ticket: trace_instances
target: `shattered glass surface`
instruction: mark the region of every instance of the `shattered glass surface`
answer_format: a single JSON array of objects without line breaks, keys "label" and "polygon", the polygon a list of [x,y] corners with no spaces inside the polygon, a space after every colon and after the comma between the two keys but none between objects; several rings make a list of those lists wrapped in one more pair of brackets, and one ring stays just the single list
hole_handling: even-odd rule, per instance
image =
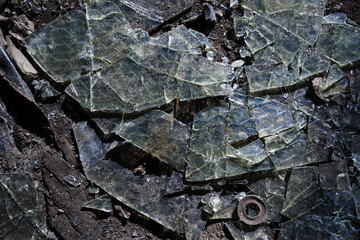
[{"label": "shattered glass surface", "polygon": [[1,239],[46,239],[47,232],[45,218],[38,200],[35,184],[29,175],[25,174],[0,174],[0,200],[1,204],[0,211],[1,211],[0,215],[1,219],[0,224],[0,235]]},{"label": "shattered glass surface", "polygon": [[[360,194],[359,172],[360,162],[359,134],[360,126],[360,71],[355,69],[360,59],[360,28],[341,13],[324,16],[325,2],[312,0],[294,1],[245,0],[240,2],[245,14],[234,15],[234,26],[237,36],[246,43],[240,49],[241,60],[232,66],[244,67],[249,86],[239,87],[234,80],[238,75],[229,64],[210,61],[201,55],[212,47],[206,36],[182,25],[153,38],[135,27],[149,30],[188,7],[191,1],[175,1],[179,6],[176,13],[163,13],[161,7],[154,9],[156,1],[89,1],[84,2],[84,9],[73,12],[56,20],[27,38],[27,50],[43,70],[55,81],[67,85],[66,92],[91,113],[98,113],[92,121],[107,142],[102,142],[93,129],[84,122],[74,124],[73,129],[85,175],[93,183],[130,208],[189,239],[198,239],[208,219],[227,221],[225,225],[234,239],[272,239],[275,231],[279,239],[306,239],[307,235],[319,239],[357,239],[359,234]],[[125,147],[128,143],[157,159],[169,171],[137,175],[126,163],[109,158],[109,153]],[[238,218],[236,208],[243,194],[257,196],[265,202],[267,210],[266,220],[259,226],[249,226]],[[176,113],[179,101],[195,105],[198,98],[221,96],[223,100],[195,111],[189,122],[181,122]],[[89,203],[92,209],[111,211],[97,201]],[[170,103],[174,103],[174,109],[165,108]],[[110,113],[112,118],[108,118],[100,113]],[[112,144],[110,139],[118,137]]]},{"label": "shattered glass surface", "polygon": [[325,6],[325,0],[315,1],[311,0],[299,1],[275,1],[247,0],[241,2],[244,12],[243,16],[235,17],[234,21],[236,34],[244,38],[247,47],[254,57],[253,65],[245,67],[249,83],[249,88],[251,93],[267,92],[295,85],[302,82],[306,79],[317,75],[332,72],[331,62],[335,62],[338,67],[350,66],[360,59],[360,31],[358,26],[347,19],[345,14],[335,14],[324,16]]},{"label": "shattered glass surface", "polygon": [[71,82],[66,91],[71,96],[85,108],[92,112],[121,113],[133,113],[165,105],[177,98],[183,101],[211,96],[217,96],[226,95],[231,92],[230,84],[234,77],[230,65],[210,61],[202,56],[199,47],[204,45],[210,47],[208,40],[205,36],[193,30],[188,30],[184,26],[180,26],[167,33],[148,40],[145,33],[133,29],[118,6],[110,1],[101,2],[90,1],[84,5],[85,11],[78,10],[54,21],[27,38],[27,50],[43,70],[57,82],[66,84]]}]

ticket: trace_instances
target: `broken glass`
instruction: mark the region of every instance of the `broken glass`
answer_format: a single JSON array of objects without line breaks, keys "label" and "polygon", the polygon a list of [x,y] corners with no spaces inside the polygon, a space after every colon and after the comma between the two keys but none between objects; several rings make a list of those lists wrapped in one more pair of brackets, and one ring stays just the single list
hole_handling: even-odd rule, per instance
[{"label": "broken glass", "polygon": [[95,210],[107,213],[111,213],[112,211],[112,204],[111,199],[108,195],[104,195],[100,197],[89,201],[83,204],[82,208]]},{"label": "broken glass", "polygon": [[34,88],[35,92],[40,98],[45,99],[51,98],[54,97],[59,96],[61,93],[54,88],[47,80],[40,80]]},{"label": "broken glass", "polygon": [[271,239],[270,234],[271,236],[271,229],[265,226],[260,226],[254,229],[250,228],[239,221],[237,222],[229,222],[225,223],[225,227],[227,228],[234,240],[266,240]]},{"label": "broken glass", "polygon": [[[236,34],[244,39],[245,45],[240,47],[241,59],[231,64],[210,62],[215,50],[204,35],[181,25],[153,38],[135,27],[150,30],[187,8],[191,1],[179,1],[175,12],[166,12],[162,7],[170,2],[148,1],[102,1],[89,0],[84,3],[84,8],[57,19],[27,39],[27,50],[44,71],[57,82],[67,85],[66,92],[91,113],[109,113],[123,118],[100,118],[92,119],[106,142],[116,139],[113,143],[102,143],[93,130],[84,123],[77,123],[73,128],[85,174],[90,181],[127,206],[189,239],[198,239],[208,219],[237,219],[238,192],[247,191],[246,195],[255,194],[263,199],[268,210],[267,221],[281,224],[279,239],[300,239],[308,234],[321,238],[339,237],[354,239],[355,218],[359,218],[359,183],[355,173],[349,178],[351,160],[354,164],[352,171],[356,171],[359,166],[359,75],[344,72],[360,59],[359,28],[342,14],[324,15],[325,1],[271,1],[267,0],[241,1],[245,16],[234,15]],[[110,155],[126,144],[131,144],[172,167],[172,174],[150,173],[137,175],[123,162],[116,162]],[[203,98],[212,96],[225,96],[224,100],[195,111],[192,123],[185,124],[176,119],[178,102]],[[270,239],[266,222],[260,227],[230,222],[225,224],[235,239]],[[250,89],[232,89],[231,84],[244,68]],[[94,208],[111,212],[111,206],[103,207],[96,198]],[[176,105],[173,112],[166,107],[174,101]],[[313,77],[312,86],[304,87],[307,80]],[[65,180],[73,186],[77,184],[71,177]],[[266,93],[275,93],[267,96],[260,96]]]},{"label": "broken glass", "polygon": [[183,192],[188,186],[184,184],[183,179],[183,174],[175,171],[173,171],[170,178],[168,183],[166,187],[166,195],[177,194]]},{"label": "broken glass", "polygon": [[28,174],[0,174],[0,199],[1,205],[0,212],[1,210],[0,233],[0,237],[3,239],[46,239],[47,232],[45,219],[40,205],[38,199],[35,184]]},{"label": "broken glass", "polygon": [[185,165],[185,159],[187,152],[187,146],[190,136],[190,127],[182,123],[163,111],[158,110],[154,110],[132,121],[122,123],[116,128],[115,133],[139,148],[151,154],[155,157],[180,171],[184,171]]},{"label": "broken glass", "polygon": [[339,67],[351,66],[360,59],[360,31],[358,27],[347,21],[343,14],[335,14],[324,16],[325,6],[325,1],[316,1],[308,0],[299,2],[291,1],[253,1],[240,1],[244,12],[243,16],[236,15],[234,19],[234,25],[237,36],[244,37],[245,44],[255,58],[253,64],[245,67],[251,93],[268,91],[296,85],[311,77],[331,71],[330,66],[332,60]]},{"label": "broken glass", "polygon": [[248,185],[249,189],[255,194],[263,199],[267,205],[268,213],[267,217],[268,221],[274,222],[278,222],[282,219],[279,213],[281,213],[283,205],[285,201],[285,176],[286,175],[282,174],[278,176],[274,173],[272,177],[269,173],[266,177],[260,178],[254,181]]},{"label": "broken glass", "polygon": [[209,219],[233,219],[237,218],[236,209],[239,202],[239,200],[240,196],[229,195],[225,195],[221,196],[220,194],[214,193],[207,193],[201,200],[201,202],[205,204],[204,211],[206,211],[209,215]]},{"label": "broken glass", "polygon": [[[332,238],[337,239],[352,239],[358,237],[358,229],[353,226],[353,221],[355,212],[354,203],[349,193],[349,183],[347,174],[344,171],[346,167],[344,163],[332,163],[328,164],[319,165],[320,183],[324,195],[322,203],[303,216],[286,222],[281,224],[282,231],[280,232],[279,239],[304,239],[305,237],[310,235],[317,239],[328,239]],[[312,206],[312,202],[308,204]],[[358,195],[352,195],[355,197]]]},{"label": "broken glass", "polygon": [[292,170],[288,184],[288,188],[286,194],[285,201],[283,206],[282,213],[286,216],[292,219],[301,216],[322,203],[322,198],[318,178],[319,180],[319,171],[317,167],[309,166],[305,167],[299,167]]},{"label": "broken glass", "polygon": [[120,112],[127,113],[138,112],[167,104],[177,98],[184,100],[226,95],[232,91],[230,84],[234,77],[230,64],[212,62],[201,56],[200,46],[211,47],[207,39],[204,35],[193,30],[188,30],[182,25],[169,32],[147,41],[140,39],[139,34],[131,26],[120,8],[115,3],[90,1],[84,5],[85,12],[78,10],[54,21],[27,38],[27,51],[47,74],[57,82],[64,83],[71,83],[65,91],[85,108],[92,112],[100,112],[115,113]]},{"label": "broken glass", "polygon": [[[258,171],[272,168],[267,157],[268,155],[261,141],[256,140],[242,146],[233,146],[229,143],[234,143],[233,138],[237,135],[242,135],[242,140],[246,140],[248,136],[255,134],[254,124],[250,118],[247,108],[237,108],[229,109],[229,106],[219,106],[208,108],[194,115],[193,129],[190,141],[190,151],[187,157],[187,165],[185,177],[186,181],[203,181],[241,175],[253,171]],[[230,121],[230,128],[227,126],[229,113],[233,113],[235,111],[242,111],[244,120],[240,120],[237,127]],[[235,132],[238,129],[245,129],[248,133]],[[246,130],[246,126],[252,127]]]},{"label": "broken glass", "polygon": [[85,122],[77,123],[73,128],[74,134],[78,145],[80,156],[84,169],[85,174],[89,180],[99,186],[110,195],[129,207],[161,224],[169,229],[182,234],[186,233],[190,238],[199,234],[205,226],[206,220],[201,217],[202,208],[197,207],[200,199],[196,197],[173,196],[175,197],[165,197],[169,177],[165,175],[146,175],[143,177],[134,175],[133,171],[122,166],[118,163],[103,159],[110,144],[103,144],[97,136],[94,130],[87,126]]}]

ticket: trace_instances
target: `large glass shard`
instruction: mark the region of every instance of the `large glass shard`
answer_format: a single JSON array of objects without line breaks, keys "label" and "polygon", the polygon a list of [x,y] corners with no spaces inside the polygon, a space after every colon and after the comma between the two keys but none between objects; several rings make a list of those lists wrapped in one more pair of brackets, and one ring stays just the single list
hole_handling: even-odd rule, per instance
[{"label": "large glass shard", "polygon": [[148,31],[154,28],[179,14],[192,6],[193,0],[172,0],[168,1],[146,0],[114,0],[114,3],[116,3],[122,11],[134,28],[140,28],[146,31]]},{"label": "large glass shard", "polygon": [[257,134],[255,123],[252,118],[248,107],[241,101],[244,101],[243,96],[239,96],[233,95],[230,99],[231,103],[230,106],[230,110],[228,114],[227,124],[228,126],[228,133],[227,141],[232,145],[236,145],[241,144],[251,138],[255,137]]},{"label": "large glass shard", "polygon": [[[232,90],[230,84],[234,78],[231,68],[228,64],[212,62],[201,56],[200,46],[211,46],[205,36],[182,26],[148,41],[140,40],[139,35],[131,26],[123,13],[116,4],[109,1],[99,2],[92,0],[85,4],[85,13],[79,10],[49,24],[44,28],[39,30],[27,39],[27,49],[30,54],[44,71],[57,82],[71,83],[65,91],[85,108],[92,112],[114,112],[133,113],[168,104],[178,97],[182,100],[202,98],[209,96],[219,96],[229,94]],[[66,69],[77,69],[70,71]]]},{"label": "large glass shard", "polygon": [[91,71],[91,58],[90,53],[91,49],[90,42],[90,36],[87,30],[86,16],[84,12],[77,10],[55,20],[50,24],[48,24],[38,31],[31,35],[26,39],[28,52],[43,70],[53,79],[58,82],[69,82],[74,79],[78,78],[84,74]]},{"label": "large glass shard", "polygon": [[185,159],[188,149],[188,142],[190,138],[190,127],[182,123],[163,111],[158,110],[154,110],[134,120],[120,124],[115,131],[119,136],[143,150],[151,154],[155,157],[180,171],[184,171],[185,163]]},{"label": "large glass shard", "polygon": [[273,175],[275,176],[269,176],[265,178],[262,178],[249,184],[248,186],[251,191],[255,194],[259,196],[264,200],[267,205],[268,212],[267,221],[278,222],[281,220],[281,216],[279,214],[282,210],[283,205],[285,201],[285,185],[284,176],[279,176]]},{"label": "large glass shard", "polygon": [[[114,162],[103,159],[107,151],[107,145],[103,144],[97,136],[94,130],[87,126],[85,122],[77,123],[73,128],[74,134],[78,145],[81,161],[86,175],[88,179],[100,187],[113,197],[133,209],[168,228],[179,233],[189,232],[190,236],[198,234],[198,230],[203,228],[200,226],[205,226],[206,220],[202,220],[200,213],[202,209],[198,208],[199,198],[193,197],[176,196],[172,197],[165,197],[168,177],[164,175],[147,175],[143,177],[134,175],[132,170],[126,168]],[[190,224],[185,223],[191,220]]]},{"label": "large glass shard", "polygon": [[291,109],[286,105],[279,102],[270,100],[263,98],[254,98],[249,100],[249,106],[251,109],[255,119],[255,122],[259,137],[263,137],[276,134],[284,130],[291,128],[295,126],[295,121],[294,121]]},{"label": "large glass shard", "polygon": [[360,59],[360,50],[359,46],[360,36],[358,27],[347,23],[338,13],[324,17],[325,1],[315,1],[309,0],[292,2],[286,1],[259,1],[255,4],[252,0],[240,1],[245,13],[234,17],[234,25],[237,36],[244,37],[245,44],[254,56],[253,64],[245,67],[251,93],[264,92],[294,85],[301,82],[305,79],[328,71],[332,60],[339,66],[343,67],[351,65]]},{"label": "large glass shard", "polygon": [[310,166],[308,167],[301,167],[293,169],[288,183],[288,187],[285,200],[282,211],[283,214],[292,219],[300,216],[306,213],[320,204],[323,200],[320,189],[319,182],[319,175],[318,168]]},{"label": "large glass shard", "polygon": [[283,148],[273,153],[270,157],[275,166],[276,170],[281,170],[294,167],[308,164],[312,162],[318,162],[314,159],[311,159],[310,154],[311,149],[308,143],[306,133],[300,132],[296,137],[296,138]]},{"label": "large glass shard", "polygon": [[0,235],[1,239],[46,239],[47,232],[45,219],[40,205],[38,199],[35,184],[28,174],[0,174],[0,200],[1,204],[0,211]]}]

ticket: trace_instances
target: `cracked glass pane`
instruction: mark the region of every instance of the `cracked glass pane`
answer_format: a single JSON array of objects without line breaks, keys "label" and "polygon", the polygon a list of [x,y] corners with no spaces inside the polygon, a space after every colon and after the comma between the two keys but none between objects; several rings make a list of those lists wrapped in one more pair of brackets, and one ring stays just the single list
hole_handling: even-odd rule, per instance
[{"label": "cracked glass pane", "polygon": [[138,112],[167,104],[177,98],[184,100],[226,95],[232,91],[230,84],[234,77],[230,65],[222,63],[212,62],[201,56],[200,46],[212,47],[204,35],[180,26],[171,31],[147,41],[141,40],[138,33],[130,25],[126,17],[116,4],[107,1],[105,2],[90,1],[84,5],[85,12],[79,10],[54,21],[27,38],[27,50],[43,70],[57,82],[66,83],[72,82],[65,91],[85,108],[92,112],[120,112],[127,113]]},{"label": "cracked glass pane", "polygon": [[35,184],[28,174],[0,174],[0,200],[1,204],[0,212],[1,210],[0,233],[0,237],[3,239],[46,239],[47,233],[45,218],[38,200]]},{"label": "cracked glass pane", "polygon": [[190,138],[190,127],[182,123],[163,111],[158,110],[154,110],[137,119],[128,122],[122,123],[116,128],[115,133],[122,137],[124,139],[141,149],[147,152],[180,171],[184,171],[185,165],[185,158],[188,150],[187,145]]},{"label": "cracked glass pane", "polygon": [[325,1],[314,1],[310,0],[302,1],[247,1],[240,1],[244,11],[244,16],[235,16],[234,21],[235,30],[238,37],[244,37],[245,44],[253,55],[254,61],[252,65],[245,67],[251,93],[262,92],[295,85],[310,77],[330,71],[330,64],[332,60],[340,67],[350,66],[360,59],[360,32],[359,28],[351,24],[340,14],[335,14],[324,16],[325,6]]},{"label": "cracked glass pane", "polygon": [[306,213],[317,206],[323,201],[318,180],[319,176],[318,168],[316,167],[309,166],[305,167],[293,168],[288,184],[288,187],[285,200],[282,211],[284,215],[292,219],[300,216]]},{"label": "cracked glass pane", "polygon": [[248,185],[249,189],[255,194],[259,196],[266,202],[268,210],[268,220],[273,222],[277,222],[281,220],[281,216],[279,214],[282,210],[283,205],[285,201],[285,174],[281,174],[280,176],[276,176],[274,173],[272,177],[270,174],[253,182]]}]

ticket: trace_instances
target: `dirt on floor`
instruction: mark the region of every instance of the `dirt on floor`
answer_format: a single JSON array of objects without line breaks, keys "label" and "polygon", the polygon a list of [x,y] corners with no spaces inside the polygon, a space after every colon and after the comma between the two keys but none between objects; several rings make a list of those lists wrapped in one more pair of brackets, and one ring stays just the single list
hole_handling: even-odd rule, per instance
[{"label": "dirt on floor", "polygon": [[[24,108],[15,104],[16,99],[9,92],[5,92],[0,85],[0,99],[5,103],[8,114],[8,124],[17,150],[10,150],[2,159],[0,165],[0,173],[31,172],[38,184],[39,199],[44,208],[48,228],[50,232],[49,239],[173,239],[178,237],[165,229],[160,225],[141,216],[121,203],[113,200],[114,209],[112,213],[108,215],[80,209],[83,203],[104,194],[86,179],[82,170],[71,129],[73,123],[89,119],[86,113],[82,112],[77,104],[64,94],[46,103],[37,98],[37,103],[49,122],[48,131],[43,131],[44,126],[39,126],[35,116],[29,116],[24,119]],[[6,18],[13,19],[23,14],[34,23],[36,29],[79,6],[79,0],[9,0],[0,8],[0,14]],[[239,49],[242,43],[234,36],[233,23],[229,6],[230,0],[215,1],[214,8],[217,21],[215,27],[206,33],[217,51],[215,61],[227,61],[232,62],[239,59]],[[355,22],[360,24],[360,0],[328,0],[327,13],[336,12],[345,12]],[[203,11],[203,3],[208,1],[195,0],[192,8],[187,12],[156,30],[150,35],[158,35],[182,24],[188,24],[189,20]],[[216,221],[208,224],[200,239],[232,239],[221,221]],[[179,117],[185,122],[190,121],[189,116],[196,112],[196,104],[191,107],[183,105]],[[6,37],[14,26],[10,21],[0,21],[0,26]],[[74,185],[63,179],[70,175],[77,179],[79,183]],[[197,102],[198,106],[211,103]],[[22,49],[21,42],[16,42],[17,46]],[[47,77],[40,73],[39,79]],[[128,157],[139,157],[138,153]],[[50,130],[51,134],[47,135]]]}]

